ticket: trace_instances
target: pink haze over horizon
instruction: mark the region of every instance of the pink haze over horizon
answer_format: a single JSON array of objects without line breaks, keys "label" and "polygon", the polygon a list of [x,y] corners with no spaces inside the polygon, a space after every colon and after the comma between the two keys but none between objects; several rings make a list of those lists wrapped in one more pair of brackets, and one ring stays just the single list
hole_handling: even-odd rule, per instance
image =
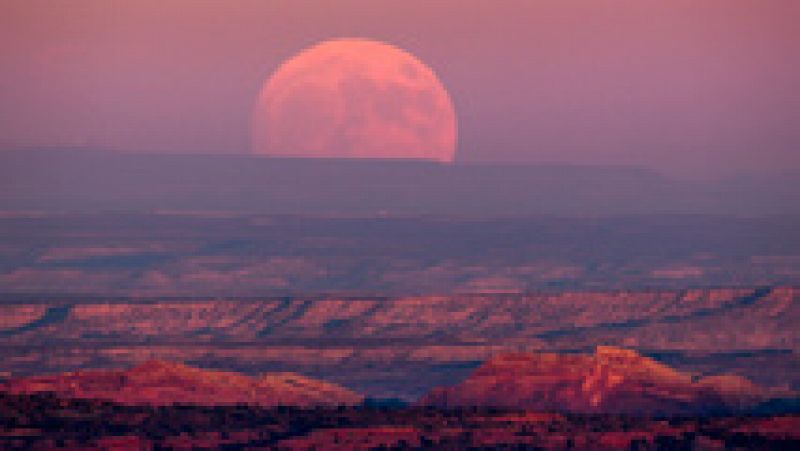
[{"label": "pink haze over horizon", "polygon": [[746,171],[800,170],[800,27],[800,3],[792,0],[675,0],[667,2],[632,0],[460,1],[231,1],[146,0],[137,2],[6,0],[0,6],[0,147],[93,147],[142,152],[238,154],[249,152],[250,114],[262,83],[281,63],[304,48],[326,39],[351,36],[385,41],[410,52],[433,69],[451,94],[459,118],[457,162],[508,162],[642,165],[678,175],[713,176]]}]

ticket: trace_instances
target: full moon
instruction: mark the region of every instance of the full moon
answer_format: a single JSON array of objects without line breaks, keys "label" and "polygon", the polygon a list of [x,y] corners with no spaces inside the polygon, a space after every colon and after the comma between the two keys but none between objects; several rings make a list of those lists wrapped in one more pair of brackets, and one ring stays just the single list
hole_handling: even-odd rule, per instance
[{"label": "full moon", "polygon": [[433,71],[410,53],[385,43],[363,39],[346,38],[325,41],[306,49],[283,63],[264,83],[253,113],[252,136],[253,152],[260,154],[288,157],[426,159],[452,163],[456,147],[456,118],[452,102],[446,90]]}]

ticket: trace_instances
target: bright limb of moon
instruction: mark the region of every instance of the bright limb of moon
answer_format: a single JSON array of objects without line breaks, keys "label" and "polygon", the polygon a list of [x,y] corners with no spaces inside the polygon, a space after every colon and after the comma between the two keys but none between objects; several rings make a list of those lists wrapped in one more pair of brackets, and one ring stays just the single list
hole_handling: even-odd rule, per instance
[{"label": "bright limb of moon", "polygon": [[254,110],[252,128],[252,148],[254,153],[288,157],[356,158],[424,159],[451,162],[455,153],[457,137],[456,115],[449,95],[433,71],[410,53],[388,44],[366,39],[345,38],[325,41],[304,50],[281,65],[263,85]]}]

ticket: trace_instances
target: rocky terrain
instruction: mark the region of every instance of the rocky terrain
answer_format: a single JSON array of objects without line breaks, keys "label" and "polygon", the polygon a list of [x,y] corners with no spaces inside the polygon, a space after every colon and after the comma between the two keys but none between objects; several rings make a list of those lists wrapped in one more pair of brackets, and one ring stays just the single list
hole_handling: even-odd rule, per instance
[{"label": "rocky terrain", "polygon": [[128,370],[93,370],[73,372],[54,375],[12,379],[1,385],[0,390],[14,394],[26,394],[44,392],[54,393],[63,398],[96,399],[136,405],[158,405],[191,404],[208,406],[242,404],[265,406],[330,406],[359,404],[363,397],[338,385],[292,373],[270,373],[254,378],[231,372],[202,370],[184,365],[153,360],[144,363]]},{"label": "rocky terrain", "polygon": [[[791,399],[797,396],[792,391],[759,387],[743,377],[723,374],[696,378],[627,349],[599,345],[594,354],[517,352],[497,354],[482,364],[464,380],[453,386],[435,388],[418,401],[419,405],[446,409],[484,407],[570,413],[626,414],[644,416],[706,415],[712,413],[748,413],[770,400]],[[352,405],[374,402],[339,385],[293,373],[267,373],[253,378],[236,372],[200,369],[177,363],[151,360],[126,370],[86,370],[49,375],[11,378],[0,385],[0,391],[11,394],[52,393],[61,398],[106,400],[121,404],[142,405],[192,404],[209,406],[242,404],[262,406],[290,406],[299,407]]]},{"label": "rocky terrain", "polygon": [[696,377],[726,373],[745,377],[762,386],[800,389],[800,337],[796,326],[800,313],[800,291],[791,287],[717,288],[713,289],[453,295],[390,298],[298,297],[251,299],[126,299],[70,297],[17,297],[0,305],[0,374],[19,376],[94,368],[117,368],[133,366],[154,358],[202,367],[232,370],[254,375],[265,372],[297,372],[344,385],[366,395],[414,400],[436,386],[449,385],[468,376],[477,366],[494,355],[511,351],[592,352],[598,344],[629,348]]},{"label": "rocky terrain", "polygon": [[434,389],[419,402],[424,405],[446,408],[477,406],[498,407],[547,411],[652,415],[694,415],[712,412],[741,412],[754,407],[768,397],[768,393],[744,378],[726,375],[705,377],[695,380],[690,376],[626,349],[602,346],[593,354],[521,353],[499,354],[483,364],[465,380],[455,386]]},{"label": "rocky terrain", "polygon": [[586,449],[608,450],[631,449],[657,450],[664,449],[796,449],[800,444],[800,417],[792,414],[745,416],[680,417],[670,419],[611,415],[558,414],[506,409],[454,409],[410,408],[394,409],[359,407],[302,409],[249,406],[138,406],[114,404],[103,401],[62,399],[49,394],[15,395],[0,393],[0,448],[7,449],[270,449],[325,450],[408,449]]}]

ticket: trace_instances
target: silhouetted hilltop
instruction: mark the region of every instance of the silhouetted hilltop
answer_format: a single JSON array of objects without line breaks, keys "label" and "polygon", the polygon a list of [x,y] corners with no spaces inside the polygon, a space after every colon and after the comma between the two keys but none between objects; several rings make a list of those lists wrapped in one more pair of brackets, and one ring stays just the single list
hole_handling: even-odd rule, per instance
[{"label": "silhouetted hilltop", "polygon": [[154,155],[71,149],[26,149],[0,152],[0,175],[9,187],[0,194],[0,210],[210,210],[308,214],[434,214],[511,215],[526,214],[599,215],[669,213],[747,214],[800,212],[800,191],[797,180],[791,177],[745,177],[717,182],[691,182],[672,180],[648,169],[630,166],[595,166],[500,164],[442,164],[410,160],[282,159],[243,155]]}]

